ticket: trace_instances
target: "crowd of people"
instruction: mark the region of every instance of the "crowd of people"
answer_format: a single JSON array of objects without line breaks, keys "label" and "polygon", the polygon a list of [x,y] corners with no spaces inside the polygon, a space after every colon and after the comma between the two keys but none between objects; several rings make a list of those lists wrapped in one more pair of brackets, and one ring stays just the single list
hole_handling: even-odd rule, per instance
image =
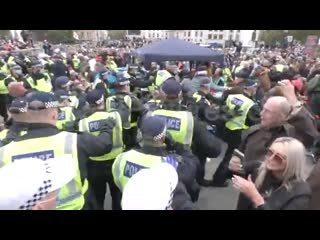
[{"label": "crowd of people", "polygon": [[[320,209],[319,174],[320,164],[317,160],[320,155],[319,123],[320,111],[320,60],[305,55],[302,48],[272,49],[262,48],[250,53],[244,53],[237,43],[235,49],[225,49],[224,62],[137,62],[127,47],[116,45],[101,51],[87,51],[63,52],[58,48],[35,57],[10,52],[2,54],[0,64],[0,114],[4,120],[0,137],[0,209],[73,210],[103,210],[108,185],[111,193],[113,210],[195,210],[200,191],[206,187],[225,188],[231,184],[240,193],[236,209],[241,210],[287,210]],[[224,157],[210,180],[204,178],[207,159],[219,157],[224,141],[228,146]],[[307,159],[312,159],[312,170],[306,171],[310,164]]]}]

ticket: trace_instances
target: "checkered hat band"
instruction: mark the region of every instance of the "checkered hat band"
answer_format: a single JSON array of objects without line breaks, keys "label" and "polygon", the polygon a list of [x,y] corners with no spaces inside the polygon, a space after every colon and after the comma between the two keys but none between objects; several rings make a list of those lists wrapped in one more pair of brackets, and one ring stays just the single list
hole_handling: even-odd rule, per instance
[{"label": "checkered hat band", "polygon": [[45,108],[48,108],[46,109],[51,108],[58,108],[59,106],[59,102],[57,101],[54,101],[50,102],[45,102]]},{"label": "checkered hat band", "polygon": [[47,190],[52,187],[51,182],[51,180],[47,180],[43,182],[43,184],[33,196],[33,198],[27,201],[26,204],[19,207],[20,210],[32,210],[32,209],[36,204],[39,201],[45,197],[46,197],[49,191]]},{"label": "checkered hat band", "polygon": [[158,141],[163,138],[166,134],[167,127],[166,129],[166,127],[162,130],[164,131],[153,138],[154,141]]}]

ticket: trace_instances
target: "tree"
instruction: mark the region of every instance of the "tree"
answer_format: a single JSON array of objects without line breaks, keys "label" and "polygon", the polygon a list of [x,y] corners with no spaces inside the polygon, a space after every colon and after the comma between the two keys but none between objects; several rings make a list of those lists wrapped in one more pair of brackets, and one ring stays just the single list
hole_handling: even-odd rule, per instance
[{"label": "tree", "polygon": [[119,40],[125,38],[127,32],[125,31],[127,30],[110,30],[108,36],[109,34],[110,39],[113,40]]},{"label": "tree", "polygon": [[259,36],[259,40],[264,42],[269,45],[273,45],[277,41],[283,42],[286,36],[293,36],[293,39],[300,41],[303,43],[305,43],[307,36],[311,35],[315,35],[320,36],[320,30],[272,30],[262,30]]},{"label": "tree", "polygon": [[71,30],[49,30],[47,34],[48,40],[49,42],[56,43],[70,43],[74,42],[73,33],[73,31]]},{"label": "tree", "polygon": [[52,43],[70,43],[74,42],[73,33],[73,31],[71,30],[34,30],[32,31],[34,40],[40,41],[47,40]]},{"label": "tree", "polygon": [[263,30],[260,32],[259,39],[260,41],[264,41],[266,45],[273,45],[278,41],[282,42],[284,39],[287,33],[284,32],[284,30]]},{"label": "tree", "polygon": [[11,36],[10,35],[10,30],[0,30],[0,38],[7,37]]}]

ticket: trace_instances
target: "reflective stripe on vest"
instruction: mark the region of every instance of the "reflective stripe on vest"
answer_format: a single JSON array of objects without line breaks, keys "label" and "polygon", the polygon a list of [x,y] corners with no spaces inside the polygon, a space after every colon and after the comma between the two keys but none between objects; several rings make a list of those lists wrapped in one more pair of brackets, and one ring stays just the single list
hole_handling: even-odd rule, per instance
[{"label": "reflective stripe on vest", "polygon": [[250,127],[245,124],[246,122],[247,115],[250,109],[254,104],[254,102],[250,99],[240,94],[237,94],[233,95],[229,95],[226,102],[226,106],[227,106],[229,110],[234,110],[237,105],[239,109],[242,113],[241,116],[236,116],[227,122],[226,122],[225,126],[229,129],[233,131],[234,130],[248,129]]},{"label": "reflective stripe on vest", "polygon": [[17,142],[12,142],[0,149],[0,167],[10,164],[14,161],[18,161],[28,157],[36,157],[45,160],[67,154],[72,154],[77,172],[76,177],[67,184],[61,188],[60,188],[57,199],[57,210],[78,210],[82,209],[84,205],[83,188],[81,179],[77,153],[77,134],[65,132],[61,132],[53,136],[30,139]]},{"label": "reflective stripe on vest", "polygon": [[75,117],[72,110],[73,110],[72,107],[63,107],[59,109],[61,110],[60,111],[58,117],[58,122],[57,120],[56,126],[57,128],[62,130],[67,122],[70,122],[75,120]]},{"label": "reflective stripe on vest", "polygon": [[122,123],[121,118],[119,113],[115,111],[112,112],[96,112],[87,118],[83,119],[79,122],[79,131],[82,132],[87,132],[92,134],[93,135],[98,136],[100,133],[99,128],[100,130],[100,124],[101,120],[105,120],[109,118],[109,117],[113,118],[116,122],[116,126],[113,129],[113,133],[112,140],[113,146],[111,152],[108,153],[101,156],[95,157],[90,157],[91,160],[98,161],[114,160],[119,154],[123,152],[123,148],[122,127]]},{"label": "reflective stripe on vest", "polygon": [[142,169],[147,168],[149,168],[158,164],[164,161],[163,157],[151,155],[144,154],[134,150],[130,150],[130,151],[120,154],[113,163],[112,170],[114,181],[118,188],[122,191],[129,180],[133,175]]},{"label": "reflective stripe on vest", "polygon": [[26,80],[32,88],[33,88],[39,91],[47,92],[51,92],[52,88],[52,86],[51,81],[49,76],[47,74],[48,79],[42,78],[37,80],[37,85],[35,85],[35,82],[31,76],[26,79]]},{"label": "reflective stripe on vest", "polygon": [[192,97],[195,99],[196,103],[200,101],[202,97],[201,95],[200,95],[196,92],[195,92]]},{"label": "reflective stripe on vest", "polygon": [[193,136],[194,122],[193,116],[191,112],[183,111],[176,111],[164,110],[160,109],[162,110],[157,110],[153,112],[153,116],[154,115],[161,117],[165,119],[167,124],[167,129],[170,133],[175,141],[181,143],[185,145],[191,146]]}]

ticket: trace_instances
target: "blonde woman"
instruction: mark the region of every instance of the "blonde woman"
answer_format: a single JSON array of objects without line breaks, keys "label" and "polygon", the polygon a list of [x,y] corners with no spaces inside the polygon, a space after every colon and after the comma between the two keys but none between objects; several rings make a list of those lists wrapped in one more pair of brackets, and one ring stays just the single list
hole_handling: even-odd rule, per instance
[{"label": "blonde woman", "polygon": [[247,179],[237,176],[232,177],[233,186],[241,192],[237,209],[242,210],[260,209],[263,210],[302,210],[307,208],[310,200],[311,192],[309,185],[305,182],[304,171],[304,165],[306,161],[305,153],[305,149],[302,143],[293,138],[287,137],[282,137],[275,140],[269,148],[264,161],[256,172],[258,174],[249,175]]}]

